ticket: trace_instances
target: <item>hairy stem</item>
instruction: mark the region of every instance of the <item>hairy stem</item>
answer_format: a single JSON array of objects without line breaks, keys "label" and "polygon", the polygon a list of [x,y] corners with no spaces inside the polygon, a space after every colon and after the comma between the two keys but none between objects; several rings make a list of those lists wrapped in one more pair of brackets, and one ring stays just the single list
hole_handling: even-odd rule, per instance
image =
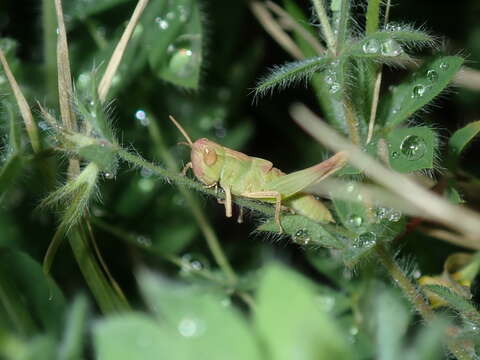
[{"label": "hairy stem", "polygon": [[[89,244],[88,237],[84,230],[84,224],[80,224],[73,229],[68,235],[70,245],[80,269],[87,283],[99,306],[103,312],[114,312],[128,309],[128,303],[122,298],[122,294],[117,292],[114,287],[108,280],[102,270],[101,265],[95,256],[94,252]],[[73,94],[73,88],[68,46],[67,36],[61,0],[55,0],[55,8],[58,26],[57,47],[57,63],[59,104],[62,122],[64,127],[68,130],[76,131],[78,126],[74,110],[73,111],[71,98]],[[80,167],[79,160],[73,157],[69,159],[68,176],[68,181],[72,181],[80,172]]]},{"label": "hairy stem", "polygon": [[324,6],[323,5],[323,0],[313,0],[314,7],[321,25],[322,32],[325,38],[327,45],[328,49],[333,53],[335,53],[335,40],[334,36],[327,14]]},{"label": "hairy stem", "polygon": [[[382,264],[408,299],[424,319],[428,322],[432,321],[435,317],[435,314],[428,303],[424,296],[414,283],[413,284],[395,260],[391,253],[383,243],[379,243],[375,248],[379,259]],[[451,353],[455,355],[460,360],[473,360],[473,358],[467,351],[463,345],[458,340],[454,339],[449,341],[448,342],[448,347]],[[451,327],[447,329],[447,334],[451,338],[456,335],[457,329]]]},{"label": "hairy stem", "polygon": [[[179,190],[189,206],[191,212],[199,226],[204,236],[208,246],[216,262],[227,278],[232,285],[237,282],[237,278],[220,244],[219,239],[204,213],[201,209],[196,198],[192,192],[182,185],[178,185]],[[165,145],[164,141],[158,127],[157,123],[152,118],[149,124],[150,134],[158,152],[170,171],[178,171],[177,164]]]}]

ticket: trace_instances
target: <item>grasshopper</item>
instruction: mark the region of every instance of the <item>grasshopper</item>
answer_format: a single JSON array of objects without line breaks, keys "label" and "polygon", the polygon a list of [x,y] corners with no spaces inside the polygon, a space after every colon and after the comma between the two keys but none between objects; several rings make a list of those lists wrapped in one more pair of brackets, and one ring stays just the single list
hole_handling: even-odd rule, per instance
[{"label": "grasshopper", "polygon": [[328,159],[316,165],[287,175],[273,166],[272,162],[264,159],[249,156],[243,153],[230,149],[205,138],[199,139],[193,142],[186,131],[171,115],[170,119],[188,142],[182,143],[191,147],[191,161],[187,163],[181,173],[186,176],[188,170],[192,169],[196,178],[209,188],[220,186],[224,191],[225,195],[224,205],[227,218],[232,216],[232,196],[237,196],[264,201],[275,205],[275,221],[278,225],[281,233],[283,232],[280,217],[283,204],[290,209],[315,221],[325,223],[334,221],[329,211],[324,204],[313,196],[302,192],[306,187],[329,176],[344,166],[348,160],[345,152],[340,152]]}]

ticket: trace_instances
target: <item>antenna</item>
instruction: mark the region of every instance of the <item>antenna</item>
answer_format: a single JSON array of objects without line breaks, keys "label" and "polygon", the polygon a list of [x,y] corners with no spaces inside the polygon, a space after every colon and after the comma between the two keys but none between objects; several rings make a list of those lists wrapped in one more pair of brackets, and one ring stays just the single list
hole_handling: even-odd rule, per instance
[{"label": "antenna", "polygon": [[193,143],[187,132],[184,129],[174,118],[173,116],[169,115],[170,120],[171,120],[178,129],[186,139],[188,143],[189,146],[193,146]]}]

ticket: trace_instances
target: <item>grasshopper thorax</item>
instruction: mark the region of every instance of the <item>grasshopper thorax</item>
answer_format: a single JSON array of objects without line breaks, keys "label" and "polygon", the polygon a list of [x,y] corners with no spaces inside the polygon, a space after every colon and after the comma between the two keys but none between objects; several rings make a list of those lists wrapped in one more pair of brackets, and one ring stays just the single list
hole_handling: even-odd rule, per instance
[{"label": "grasshopper thorax", "polygon": [[220,179],[224,158],[224,148],[218,144],[205,138],[201,138],[192,143],[191,150],[191,159],[193,171],[195,176],[206,185],[212,185],[217,183]]}]

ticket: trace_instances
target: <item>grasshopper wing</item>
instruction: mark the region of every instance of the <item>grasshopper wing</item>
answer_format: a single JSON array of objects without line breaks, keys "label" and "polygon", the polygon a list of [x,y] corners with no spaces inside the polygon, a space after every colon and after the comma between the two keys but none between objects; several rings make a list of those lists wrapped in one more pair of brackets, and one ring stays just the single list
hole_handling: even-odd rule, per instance
[{"label": "grasshopper wing", "polygon": [[279,192],[282,196],[282,198],[287,198],[303,190],[308,186],[327,177],[343,167],[347,161],[347,157],[346,152],[340,152],[330,158],[318,164],[303,170],[297,171],[284,176],[279,177],[265,184],[265,190]]}]

